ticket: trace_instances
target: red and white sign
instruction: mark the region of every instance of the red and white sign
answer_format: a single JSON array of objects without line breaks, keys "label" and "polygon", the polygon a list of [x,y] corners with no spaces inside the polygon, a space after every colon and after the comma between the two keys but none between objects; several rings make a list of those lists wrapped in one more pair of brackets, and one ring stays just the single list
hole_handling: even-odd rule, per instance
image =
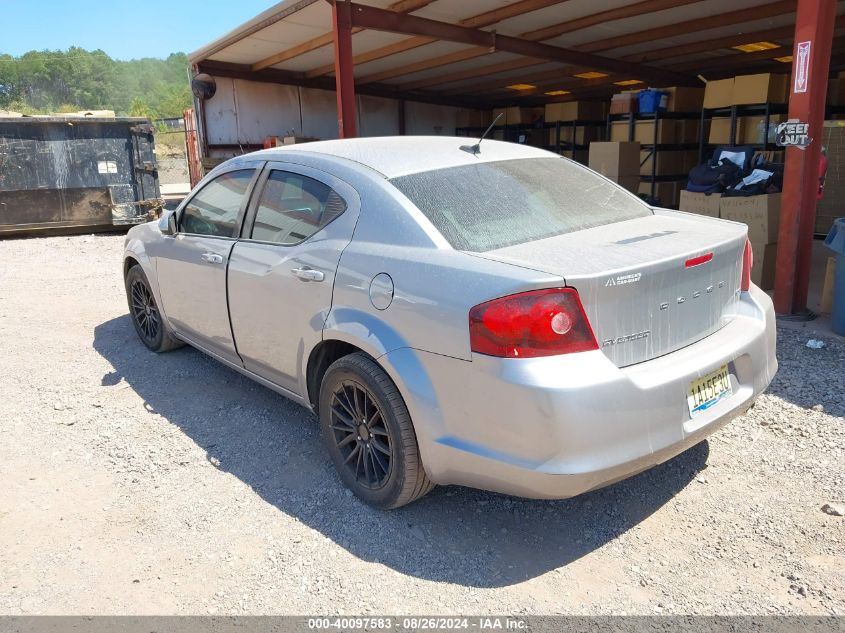
[{"label": "red and white sign", "polygon": [[796,47],[794,82],[793,93],[806,93],[809,80],[809,65],[811,49],[811,41],[799,42]]}]

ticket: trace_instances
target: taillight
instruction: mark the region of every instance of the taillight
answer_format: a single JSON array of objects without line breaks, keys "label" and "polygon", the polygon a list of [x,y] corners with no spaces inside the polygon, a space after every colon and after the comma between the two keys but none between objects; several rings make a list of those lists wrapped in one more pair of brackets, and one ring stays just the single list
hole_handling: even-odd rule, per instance
[{"label": "taillight", "polygon": [[751,283],[751,271],[753,264],[753,252],[750,240],[746,240],[743,255],[742,267],[741,286],[741,291],[749,291]]},{"label": "taillight", "polygon": [[690,268],[702,265],[710,262],[713,258],[713,254],[712,252],[697,257],[691,258],[685,261],[685,268]]},{"label": "taillight", "polygon": [[577,291],[571,288],[554,288],[531,291],[507,296],[480,304],[471,309],[469,315],[470,343],[473,352],[499,357],[520,358],[540,357],[599,349],[597,342],[583,309]]}]

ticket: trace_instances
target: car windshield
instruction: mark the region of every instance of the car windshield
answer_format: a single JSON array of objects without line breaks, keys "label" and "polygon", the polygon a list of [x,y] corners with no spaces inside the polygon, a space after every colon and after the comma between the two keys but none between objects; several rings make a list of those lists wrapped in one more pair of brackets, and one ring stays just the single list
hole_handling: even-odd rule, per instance
[{"label": "car windshield", "polygon": [[482,252],[593,227],[649,215],[653,212],[647,205],[620,187],[576,163],[561,158],[549,157],[488,162],[416,173],[391,179],[392,183],[423,212],[450,244],[456,249]]}]

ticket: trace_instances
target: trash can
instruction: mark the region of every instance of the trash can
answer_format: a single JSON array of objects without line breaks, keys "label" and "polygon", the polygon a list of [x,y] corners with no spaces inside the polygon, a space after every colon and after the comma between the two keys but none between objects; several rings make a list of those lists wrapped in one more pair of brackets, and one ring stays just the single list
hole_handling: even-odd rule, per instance
[{"label": "trash can", "polygon": [[835,220],[825,240],[825,245],[835,253],[835,269],[833,293],[832,320],[832,329],[835,333],[845,336],[845,218],[840,218]]}]

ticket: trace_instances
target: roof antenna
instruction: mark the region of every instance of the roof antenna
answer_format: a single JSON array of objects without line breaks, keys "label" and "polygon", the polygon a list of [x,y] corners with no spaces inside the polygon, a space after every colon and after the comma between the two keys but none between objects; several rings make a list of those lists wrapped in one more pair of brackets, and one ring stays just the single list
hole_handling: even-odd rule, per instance
[{"label": "roof antenna", "polygon": [[464,145],[458,148],[474,155],[478,155],[480,152],[480,146],[481,142],[485,139],[491,130],[496,124],[500,118],[504,115],[504,112],[500,112],[479,139],[477,143],[471,146],[467,145]]}]

